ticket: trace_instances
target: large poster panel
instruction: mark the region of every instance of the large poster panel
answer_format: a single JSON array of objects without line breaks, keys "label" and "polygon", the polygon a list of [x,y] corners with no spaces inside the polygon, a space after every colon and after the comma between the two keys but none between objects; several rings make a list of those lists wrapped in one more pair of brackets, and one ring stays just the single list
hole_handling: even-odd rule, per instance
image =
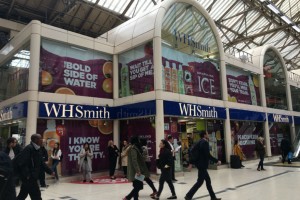
[{"label": "large poster panel", "polygon": [[239,70],[229,66],[227,66],[227,75],[228,97],[228,101],[241,103],[253,105],[260,105],[259,80],[259,79],[258,75],[255,75],[245,71]]},{"label": "large poster panel", "polygon": [[192,55],[186,54],[168,47],[164,44],[162,44],[162,71],[163,87],[164,91],[189,95],[208,98],[217,99],[221,99],[221,91],[219,69],[218,63],[213,60],[209,59],[206,60],[196,56]]},{"label": "large poster panel", "polygon": [[135,48],[119,55],[119,86],[120,90],[119,96],[122,97],[148,92],[154,90],[154,74],[153,55],[153,51],[152,42],[149,42],[141,46]]},{"label": "large poster panel", "polygon": [[113,70],[112,56],[101,53],[67,45],[42,39],[42,44],[40,52],[40,64],[41,62],[40,71],[40,91],[45,92],[73,95],[96,97],[103,98],[112,98],[113,90],[113,82],[112,78]]},{"label": "large poster panel", "polygon": [[143,138],[147,139],[149,155],[151,158],[151,171],[156,171],[156,163],[155,165],[156,157],[156,146],[155,127],[155,123],[153,118],[143,118],[145,119],[140,119],[124,120],[120,121],[120,137],[121,141],[122,141],[126,140],[130,142],[130,138],[133,136],[140,136],[138,137]]},{"label": "large poster panel", "polygon": [[83,144],[87,141],[90,145],[90,146],[94,153],[94,156],[92,160],[92,165],[93,171],[97,171],[101,170],[108,169],[108,154],[107,149],[108,141],[112,139],[113,122],[108,120],[54,120],[38,119],[37,133],[40,133],[46,141],[46,147],[50,156],[55,143],[59,141],[63,156],[62,165],[61,169],[62,175],[71,175],[78,172],[78,160],[79,154]]},{"label": "large poster panel", "polygon": [[263,123],[254,122],[236,121],[231,121],[231,128],[232,148],[235,140],[237,140],[243,151],[247,159],[254,158],[255,156],[255,147],[256,141],[259,136],[263,136]]}]

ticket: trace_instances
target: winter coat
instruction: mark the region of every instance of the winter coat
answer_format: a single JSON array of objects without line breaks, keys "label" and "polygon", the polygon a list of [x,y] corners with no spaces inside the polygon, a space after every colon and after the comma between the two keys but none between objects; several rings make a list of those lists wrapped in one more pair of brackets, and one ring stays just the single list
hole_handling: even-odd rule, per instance
[{"label": "winter coat", "polygon": [[125,145],[122,149],[121,156],[121,165],[123,166],[127,166],[128,164],[128,151],[130,150],[130,146],[128,144],[126,147]]},{"label": "winter coat", "polygon": [[244,154],[241,148],[237,143],[235,146],[234,144],[233,150],[233,154],[239,156],[240,160],[245,160],[246,159]]},{"label": "winter coat", "polygon": [[128,159],[127,176],[128,180],[133,181],[135,180],[134,176],[135,178],[136,173],[140,172],[142,174],[146,177],[149,177],[150,175],[143,157],[139,149],[134,145],[132,145],[129,150],[128,153]]},{"label": "winter coat", "polygon": [[161,179],[166,180],[171,180],[172,178],[172,171],[173,157],[171,150],[170,150],[167,148],[163,148],[160,150],[159,159],[159,163],[161,167]]},{"label": "winter coat", "polygon": [[79,156],[79,172],[81,172],[82,167],[84,163],[85,158],[85,156],[88,164],[89,170],[87,171],[92,171],[92,164],[93,152],[90,148],[90,152],[88,153],[86,154],[88,155],[85,154],[86,152],[84,148],[82,148],[80,153]]}]

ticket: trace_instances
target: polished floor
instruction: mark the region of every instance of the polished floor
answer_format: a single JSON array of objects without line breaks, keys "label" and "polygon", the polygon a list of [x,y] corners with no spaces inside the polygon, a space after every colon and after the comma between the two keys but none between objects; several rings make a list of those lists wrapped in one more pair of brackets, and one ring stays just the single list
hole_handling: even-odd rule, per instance
[{"label": "polished floor", "polygon": [[[256,162],[252,162],[250,163],[245,163],[245,168],[241,169],[229,169],[209,170],[213,187],[218,197],[222,198],[222,200],[280,200],[284,199],[291,200],[300,200],[300,192],[299,188],[300,182],[300,170],[297,166],[293,167],[275,166],[270,163],[265,167],[267,171],[256,171]],[[115,184],[74,184],[62,179],[61,181],[54,183],[48,182],[50,186],[42,191],[42,196],[43,200],[58,200],[62,199],[69,200],[121,200],[132,188],[131,183]],[[196,181],[197,171],[194,169],[193,171],[184,173],[184,176],[177,177],[178,181],[174,183],[178,199],[183,200],[186,193],[194,183]],[[210,200],[205,184],[204,184],[195,195],[193,199],[206,200]],[[148,196],[151,192],[150,188],[146,185],[144,185],[144,189],[140,193],[140,200],[147,200],[152,199]],[[166,184],[160,199],[165,199],[171,195],[168,187]],[[158,187],[158,182],[155,180],[155,186]],[[17,188],[18,193],[19,188]]]}]

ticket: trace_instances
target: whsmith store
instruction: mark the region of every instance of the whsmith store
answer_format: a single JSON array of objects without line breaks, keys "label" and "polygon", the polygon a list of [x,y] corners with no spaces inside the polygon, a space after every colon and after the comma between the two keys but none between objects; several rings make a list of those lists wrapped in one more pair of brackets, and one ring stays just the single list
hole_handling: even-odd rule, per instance
[{"label": "whsmith store", "polygon": [[173,135],[175,146],[182,145],[177,154],[176,171],[182,171],[187,164],[186,157],[187,150],[191,144],[199,139],[197,131],[205,129],[209,132],[211,153],[225,165],[229,163],[234,140],[238,140],[248,160],[255,159],[254,149],[256,140],[260,135],[265,138],[267,156],[275,156],[280,154],[279,147],[282,139],[287,138],[294,144],[296,154],[300,125],[300,95],[297,83],[290,79],[282,57],[274,46],[263,46],[247,52],[239,51],[237,55],[225,54],[222,43],[215,24],[206,11],[197,1],[178,0],[169,0],[152,10],[135,17],[96,39],[85,36],[34,21],[29,24],[4,47],[0,51],[0,124],[1,148],[5,147],[6,139],[11,136],[17,137],[21,145],[29,144],[31,133],[40,133],[47,142],[47,147],[50,151],[56,141],[60,142],[64,156],[61,168],[62,175],[71,175],[77,172],[77,159],[82,143],[89,142],[95,153],[93,164],[94,171],[108,170],[107,145],[109,140],[113,140],[119,147],[122,140],[128,140],[133,134],[148,139],[148,146],[154,163],[157,156],[159,141],[169,135]]}]

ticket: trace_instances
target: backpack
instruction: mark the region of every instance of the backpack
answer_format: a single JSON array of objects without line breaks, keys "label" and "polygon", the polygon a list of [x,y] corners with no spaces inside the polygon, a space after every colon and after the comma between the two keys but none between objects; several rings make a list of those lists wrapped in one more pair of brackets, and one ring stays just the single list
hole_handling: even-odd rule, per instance
[{"label": "backpack", "polygon": [[192,164],[197,164],[200,158],[200,141],[199,141],[191,147],[189,151],[189,163]]}]

